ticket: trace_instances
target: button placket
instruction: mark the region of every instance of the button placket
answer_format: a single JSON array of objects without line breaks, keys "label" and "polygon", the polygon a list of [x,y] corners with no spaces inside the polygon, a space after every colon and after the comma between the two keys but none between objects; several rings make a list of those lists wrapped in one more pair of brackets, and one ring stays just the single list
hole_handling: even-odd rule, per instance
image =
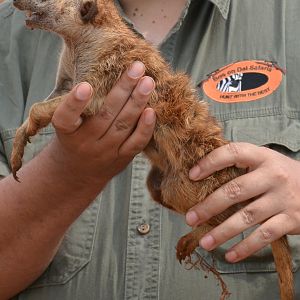
[{"label": "button placket", "polygon": [[146,180],[149,170],[149,163],[142,155],[138,155],[134,160],[132,164],[131,196],[130,203],[128,221],[127,254],[126,258],[125,291],[125,299],[158,299],[159,277],[160,238],[160,229],[161,207],[151,199],[146,187]]}]

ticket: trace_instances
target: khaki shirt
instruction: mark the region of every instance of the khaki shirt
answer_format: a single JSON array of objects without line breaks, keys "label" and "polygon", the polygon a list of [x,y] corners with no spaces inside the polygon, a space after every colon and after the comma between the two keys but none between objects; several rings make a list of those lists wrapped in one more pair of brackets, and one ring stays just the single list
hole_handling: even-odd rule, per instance
[{"label": "khaki shirt", "polygon": [[[300,159],[300,102],[299,97],[300,79],[299,75],[300,65],[300,0],[272,0],[268,1],[254,0],[192,0],[187,6],[178,22],[160,46],[163,55],[175,69],[183,70],[190,74],[202,98],[209,103],[212,113],[221,121],[226,138],[235,141],[245,141],[260,145],[267,145],[295,159]],[[197,299],[210,300],[219,299],[220,287],[212,274],[206,274],[201,270],[188,270],[176,260],[175,249],[178,239],[191,230],[185,224],[184,217],[176,214],[152,201],[145,187],[145,181],[149,167],[147,161],[142,155],[138,155],[130,166],[112,180],[101,194],[71,227],[51,265],[37,281],[14,299],[24,300],[83,299],[87,300],[132,299]],[[60,39],[54,34],[37,30],[31,31],[24,27],[24,15],[13,8],[10,2],[3,2],[0,7],[0,175],[6,176],[10,173],[9,161],[15,130],[25,119],[32,104],[47,97],[53,88],[61,44]],[[213,263],[222,275],[232,294],[231,300],[279,299],[277,278],[271,253],[269,248],[237,264],[229,264],[224,259],[225,249],[243,237],[246,232],[210,254],[198,248],[197,252],[209,263]],[[27,162],[47,144],[54,133],[52,126],[42,130],[27,147],[24,158]],[[300,238],[292,238],[296,291],[296,299],[300,299]],[[138,232],[142,225],[150,225],[149,233],[143,235]]]}]

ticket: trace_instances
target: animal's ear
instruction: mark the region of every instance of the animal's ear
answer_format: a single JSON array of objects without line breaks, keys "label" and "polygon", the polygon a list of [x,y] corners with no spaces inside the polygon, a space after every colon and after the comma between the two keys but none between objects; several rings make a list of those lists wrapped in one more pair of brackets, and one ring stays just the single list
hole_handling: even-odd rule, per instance
[{"label": "animal's ear", "polygon": [[83,22],[86,23],[94,20],[94,19],[98,12],[97,2],[94,0],[84,0],[81,2],[80,11],[80,15]]}]

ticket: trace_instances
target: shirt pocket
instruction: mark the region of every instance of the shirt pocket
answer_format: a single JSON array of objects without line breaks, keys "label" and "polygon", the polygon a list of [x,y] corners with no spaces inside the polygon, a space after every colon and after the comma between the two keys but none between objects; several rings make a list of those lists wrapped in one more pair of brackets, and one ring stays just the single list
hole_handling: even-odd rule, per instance
[{"label": "shirt pocket", "polygon": [[[72,225],[66,233],[56,254],[52,262],[46,270],[29,288],[44,287],[42,286],[65,284],[81,270],[85,266],[89,263],[91,259],[93,246],[95,238],[97,221],[98,221],[99,209],[101,198],[101,194],[81,215]],[[32,138],[32,142],[26,146],[26,149],[24,155],[24,163],[34,157],[51,139],[54,133],[54,129],[50,126],[49,127],[42,129],[39,134]],[[12,148],[13,141],[16,129],[8,129],[0,132],[6,154],[9,158]]]},{"label": "shirt pocket", "polygon": [[72,225],[65,235],[59,249],[50,265],[42,275],[36,282],[32,284],[30,288],[42,287],[52,285],[65,284],[75,276],[83,268],[90,262],[92,254],[93,245],[95,240],[96,226],[98,218],[99,210],[100,196],[98,199],[91,204]]},{"label": "shirt pocket", "polygon": [[[289,118],[284,114],[242,119],[235,119],[227,121],[223,123],[224,133],[227,139],[232,141],[247,142],[261,146],[265,146],[277,151],[293,159],[300,160],[300,121],[296,118]],[[196,251],[210,264],[215,266],[217,270],[222,273],[265,272],[275,272],[276,270],[270,245],[248,258],[238,263],[232,264],[227,263],[224,258],[226,250],[243,239],[253,231],[253,229],[241,234],[220,247],[211,253],[209,253],[198,247]],[[298,270],[300,265],[300,236],[288,236],[289,243],[292,251],[293,269],[294,272]]]},{"label": "shirt pocket", "polygon": [[[270,245],[246,259],[240,262],[232,264],[229,263],[224,259],[226,251],[235,244],[243,240],[253,229],[247,231],[231,240],[212,252],[208,252],[199,247],[195,250],[197,254],[201,256],[209,265],[214,266],[217,271],[221,274],[249,273],[257,273],[276,272],[276,269]],[[295,272],[299,269],[300,263],[300,237],[294,236],[288,236],[289,245],[290,245],[292,253],[292,260],[293,272]]]}]

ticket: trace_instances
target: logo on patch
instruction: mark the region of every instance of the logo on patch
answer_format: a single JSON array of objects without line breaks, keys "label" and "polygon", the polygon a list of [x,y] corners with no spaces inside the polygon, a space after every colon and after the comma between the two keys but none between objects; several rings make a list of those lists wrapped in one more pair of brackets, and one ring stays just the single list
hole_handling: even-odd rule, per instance
[{"label": "logo on patch", "polygon": [[203,89],[206,95],[217,102],[226,103],[231,103],[253,101],[263,98],[273,93],[280,85],[285,71],[279,67],[276,63],[256,60],[257,61],[240,61],[229,65],[215,71],[208,75],[208,78],[199,84]]}]

